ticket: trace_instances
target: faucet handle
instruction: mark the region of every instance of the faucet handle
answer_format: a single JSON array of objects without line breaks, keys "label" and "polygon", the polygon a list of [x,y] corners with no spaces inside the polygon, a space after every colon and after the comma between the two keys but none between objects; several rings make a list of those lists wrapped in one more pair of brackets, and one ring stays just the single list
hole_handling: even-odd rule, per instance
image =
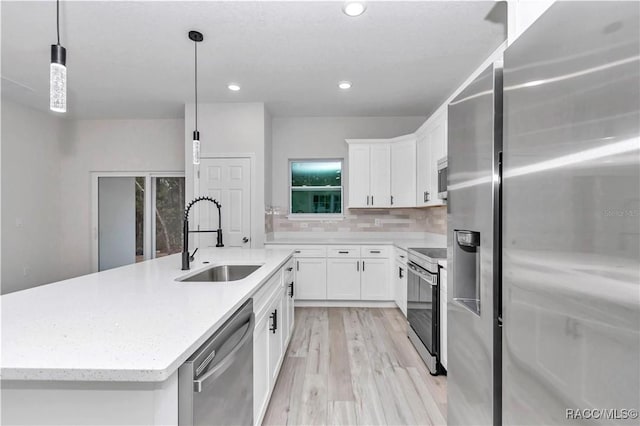
[{"label": "faucet handle", "polygon": [[194,261],[194,257],[196,253],[198,250],[198,249],[197,247],[189,257],[190,262],[191,261]]}]

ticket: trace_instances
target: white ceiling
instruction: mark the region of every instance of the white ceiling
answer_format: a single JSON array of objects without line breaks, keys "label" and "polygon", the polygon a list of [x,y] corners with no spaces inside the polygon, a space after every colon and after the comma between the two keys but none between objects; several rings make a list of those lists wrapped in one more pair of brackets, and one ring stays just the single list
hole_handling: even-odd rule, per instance
[{"label": "white ceiling", "polygon": [[[159,118],[182,117],[185,103],[193,102],[193,43],[186,37],[189,29],[199,29],[206,38],[199,46],[199,102],[265,102],[274,116],[381,116],[428,115],[505,39],[506,26],[495,22],[495,2],[425,1],[369,1],[365,15],[352,19],[342,13],[342,1],[300,2],[80,1],[62,1],[61,6],[61,42],[67,49],[68,83],[68,116],[78,118]],[[48,106],[50,44],[55,43],[55,1],[27,2],[2,0],[2,96],[45,110]],[[336,87],[339,80],[353,81],[353,88],[342,92]],[[229,92],[228,82],[238,82],[242,87],[241,92]]]}]

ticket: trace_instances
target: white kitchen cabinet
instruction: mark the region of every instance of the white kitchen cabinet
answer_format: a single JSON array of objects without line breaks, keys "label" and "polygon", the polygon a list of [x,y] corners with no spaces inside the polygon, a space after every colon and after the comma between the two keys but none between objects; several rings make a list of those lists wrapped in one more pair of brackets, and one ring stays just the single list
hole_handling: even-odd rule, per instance
[{"label": "white kitchen cabinet", "polygon": [[446,203],[438,197],[438,161],[446,155],[446,144],[447,124],[446,113],[441,114],[443,115],[438,116],[429,132],[430,165],[429,170],[430,175],[431,193],[433,194],[430,205],[442,205]]},{"label": "white kitchen cabinet", "polygon": [[416,146],[417,169],[416,172],[416,206],[426,206],[433,198],[431,183],[431,153],[429,143],[429,135],[427,130],[417,133]]},{"label": "white kitchen cabinet", "polygon": [[[266,244],[265,248],[288,249],[294,251],[294,262],[292,266],[295,276],[289,280],[286,270],[284,274],[284,285],[287,286],[293,279],[295,299],[299,301],[328,301],[332,300],[393,301],[395,297],[395,283],[392,269],[394,253],[389,245],[297,245]],[[406,263],[406,250],[399,250],[401,257],[402,262]]]},{"label": "white kitchen cabinet", "polygon": [[391,139],[371,139],[347,140],[349,147],[349,162],[348,166],[349,180],[348,208],[377,208],[400,207],[416,207],[416,139],[415,133]]},{"label": "white kitchen cabinet", "polygon": [[426,122],[423,128],[419,129],[416,133],[417,138],[416,143],[417,168],[416,177],[416,202],[418,206],[434,206],[445,205],[446,201],[438,199],[438,173],[437,164],[439,160],[447,155],[447,112],[444,111],[433,116]]},{"label": "white kitchen cabinet", "polygon": [[355,144],[349,146],[349,162],[348,166],[349,196],[349,207],[355,208],[369,207],[371,193],[370,190],[370,146],[366,144]]},{"label": "white kitchen cabinet", "polygon": [[370,140],[367,142],[349,143],[349,162],[348,166],[349,182],[349,208],[386,207],[390,206],[391,184],[391,147],[385,140]]},{"label": "white kitchen cabinet", "polygon": [[269,356],[269,377],[270,383],[275,383],[278,374],[280,362],[283,352],[283,330],[282,326],[283,306],[283,297],[279,294],[272,303],[268,316]]},{"label": "white kitchen cabinet", "polygon": [[327,298],[331,300],[359,300],[361,296],[360,275],[360,258],[330,258],[327,262]]},{"label": "white kitchen cabinet", "polygon": [[295,274],[296,298],[302,300],[323,300],[327,299],[327,263],[325,258],[295,258]]},{"label": "white kitchen cabinet", "polygon": [[376,300],[393,300],[392,289],[389,273],[390,266],[388,258],[366,258],[362,260],[361,271],[361,299],[373,301]]},{"label": "white kitchen cabinet", "polygon": [[447,341],[447,299],[448,295],[447,290],[447,272],[445,268],[440,268],[440,308],[440,351],[441,363],[446,369],[447,367],[448,346]]},{"label": "white kitchen cabinet", "polygon": [[373,144],[370,147],[370,192],[371,198],[370,203],[370,207],[389,207],[391,194],[391,148],[389,144],[385,143]]},{"label": "white kitchen cabinet", "polygon": [[256,425],[261,424],[272,391],[274,387],[289,343],[293,325],[293,300],[290,296],[288,283],[293,280],[293,259],[291,259],[253,295],[256,326],[254,330],[253,351],[254,419]]},{"label": "white kitchen cabinet", "polygon": [[404,264],[399,261],[396,261],[394,271],[394,292],[395,300],[396,304],[405,316],[407,316],[407,270],[406,263]]},{"label": "white kitchen cabinet", "polygon": [[270,389],[269,357],[268,356],[270,338],[268,334],[269,322],[269,316],[265,315],[261,320],[256,323],[253,339],[254,350],[253,367],[254,405],[254,419],[258,419],[265,410]]},{"label": "white kitchen cabinet", "polygon": [[415,135],[410,135],[400,139],[395,140],[390,144],[391,150],[391,198],[390,203],[392,207],[413,207],[417,204],[415,203],[416,183],[416,139]]},{"label": "white kitchen cabinet", "polygon": [[283,339],[283,347],[287,346],[293,330],[294,324],[294,306],[295,284],[293,277],[291,279],[285,282],[283,301],[283,327],[282,325],[283,333],[282,335]]}]

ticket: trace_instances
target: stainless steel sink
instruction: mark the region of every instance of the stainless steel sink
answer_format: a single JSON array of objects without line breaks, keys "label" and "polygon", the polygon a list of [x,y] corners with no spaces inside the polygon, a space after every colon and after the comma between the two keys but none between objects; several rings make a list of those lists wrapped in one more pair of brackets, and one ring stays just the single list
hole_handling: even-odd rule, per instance
[{"label": "stainless steel sink", "polygon": [[261,267],[263,265],[217,265],[204,270],[196,274],[186,277],[178,278],[177,281],[186,282],[226,282],[237,281],[245,278]]}]

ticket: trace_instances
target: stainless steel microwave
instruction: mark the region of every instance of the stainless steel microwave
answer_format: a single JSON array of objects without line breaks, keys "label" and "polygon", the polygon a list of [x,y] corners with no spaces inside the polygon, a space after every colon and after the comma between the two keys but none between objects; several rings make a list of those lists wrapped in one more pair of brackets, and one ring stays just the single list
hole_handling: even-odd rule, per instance
[{"label": "stainless steel microwave", "polygon": [[447,156],[442,158],[437,161],[438,179],[438,198],[445,200],[447,199],[447,178],[448,160]]}]

